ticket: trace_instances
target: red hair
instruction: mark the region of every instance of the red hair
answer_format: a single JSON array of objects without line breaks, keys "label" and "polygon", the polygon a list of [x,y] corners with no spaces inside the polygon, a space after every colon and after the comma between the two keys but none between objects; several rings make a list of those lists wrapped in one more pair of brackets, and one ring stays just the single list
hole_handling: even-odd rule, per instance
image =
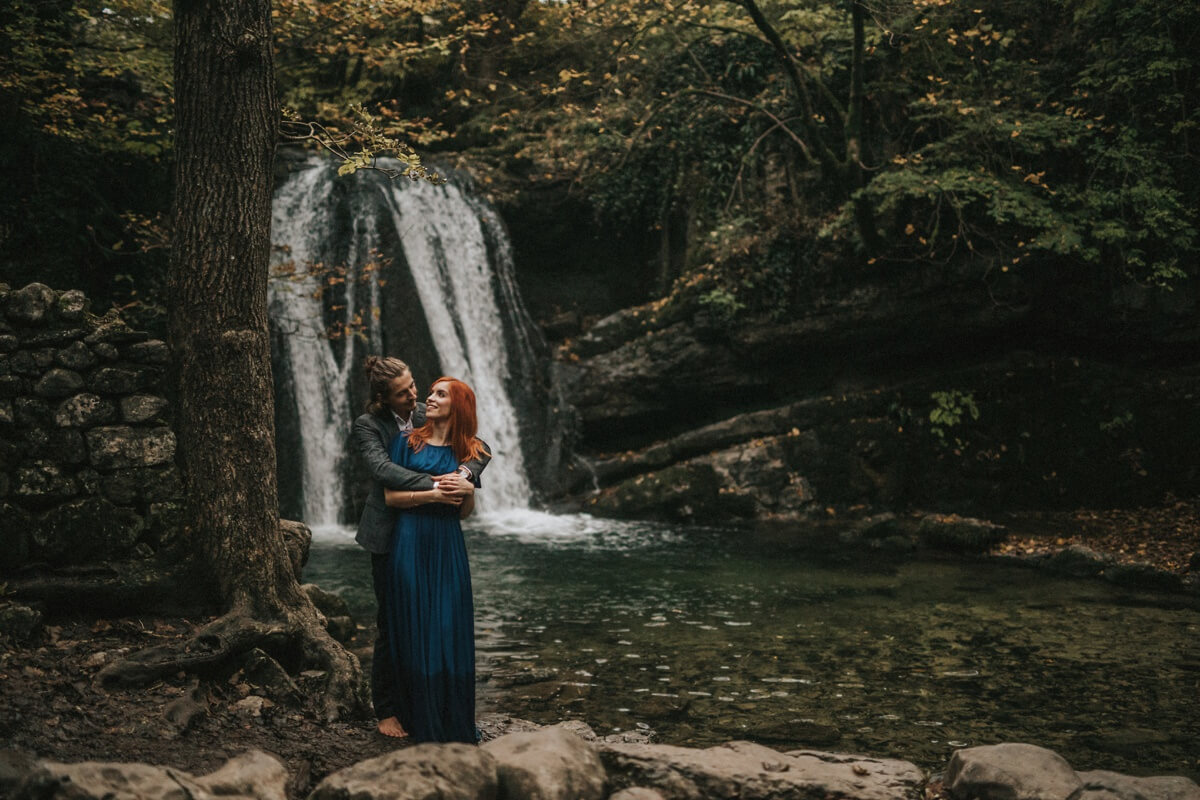
[{"label": "red hair", "polygon": [[[449,393],[451,404],[447,430],[448,443],[459,463],[474,460],[485,451],[482,442],[476,438],[477,426],[476,399],[473,390],[465,383],[457,379],[443,376],[434,381],[431,387],[443,382],[449,384]],[[423,425],[413,430],[407,442],[414,452],[419,452],[429,441],[433,433],[432,423],[428,421]]]}]

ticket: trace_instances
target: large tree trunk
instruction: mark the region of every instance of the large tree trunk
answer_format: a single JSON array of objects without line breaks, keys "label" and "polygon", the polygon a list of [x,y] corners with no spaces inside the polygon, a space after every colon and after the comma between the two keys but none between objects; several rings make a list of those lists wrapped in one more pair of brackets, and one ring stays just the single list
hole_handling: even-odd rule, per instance
[{"label": "large tree trunk", "polygon": [[204,571],[228,614],[201,631],[182,653],[149,650],[105,672],[105,680],[143,680],[180,666],[209,666],[254,646],[303,653],[303,664],[326,670],[325,711],[333,717],[360,705],[358,662],[329,636],[319,613],[300,589],[279,529],[267,309],[272,171],[279,114],[274,85],[269,0],[175,0],[176,167],[170,281],[170,326],[178,383],[177,425],[191,540],[197,570]]},{"label": "large tree trunk", "polygon": [[232,606],[276,603],[285,558],[278,528],[277,489],[274,466],[273,387],[270,371],[267,313],[267,282],[272,171],[279,111],[275,98],[268,0],[180,0],[175,3],[176,161],[170,284],[170,328],[178,372],[178,428],[193,538],[224,600]]}]

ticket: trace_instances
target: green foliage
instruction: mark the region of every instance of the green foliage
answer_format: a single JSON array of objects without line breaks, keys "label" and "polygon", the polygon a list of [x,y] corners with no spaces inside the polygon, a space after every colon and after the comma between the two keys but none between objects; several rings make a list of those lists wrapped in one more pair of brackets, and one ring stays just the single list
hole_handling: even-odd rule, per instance
[{"label": "green foliage", "polygon": [[[980,411],[972,393],[955,390],[932,392],[930,396],[935,404],[929,415],[931,426],[931,432],[942,446],[947,445],[947,432],[963,423],[966,417],[976,422],[980,417]],[[960,440],[959,446],[963,446]]]},{"label": "green foliage", "polygon": [[724,288],[717,287],[701,295],[699,299],[700,304],[709,309],[720,322],[727,323],[732,322],[740,312],[744,311],[746,307],[735,294]]},{"label": "green foliage", "polygon": [[[729,318],[755,313],[785,318],[807,301],[807,289],[852,264],[901,272],[910,264],[943,263],[1035,287],[1054,269],[1107,286],[1129,281],[1166,287],[1197,276],[1200,181],[1197,158],[1200,6],[1160,0],[1020,0],[966,4],[927,0],[862,4],[805,0],[706,3],[693,0],[595,0],[586,4],[464,0],[278,0],[275,13],[276,66],[283,103],[296,111],[284,135],[337,151],[343,173],[380,166],[375,157],[392,146],[404,173],[420,177],[425,167],[410,147],[463,154],[493,198],[544,187],[585,200],[598,224],[665,242],[662,285]],[[64,260],[111,289],[121,273],[124,301],[154,293],[164,250],[142,237],[165,209],[170,117],[170,21],[167,0],[16,0],[0,11],[0,101],[8,127],[0,149],[10,193],[0,200],[5,261],[33,272]]]},{"label": "green foliage", "polygon": [[1109,420],[1099,423],[1099,429],[1107,433],[1114,433],[1125,429],[1131,426],[1134,420],[1134,414],[1130,411],[1126,411]]}]

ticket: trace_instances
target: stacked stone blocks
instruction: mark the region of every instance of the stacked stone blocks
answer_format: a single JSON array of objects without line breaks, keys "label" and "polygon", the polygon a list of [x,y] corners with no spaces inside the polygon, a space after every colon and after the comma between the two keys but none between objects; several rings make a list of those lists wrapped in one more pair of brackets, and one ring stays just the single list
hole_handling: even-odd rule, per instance
[{"label": "stacked stone blocks", "polygon": [[0,283],[0,574],[12,574],[34,564],[55,567],[134,557],[148,557],[170,541],[179,523],[181,485],[175,462],[176,440],[170,424],[170,405],[163,391],[170,354],[167,344],[132,329],[113,311],[99,318],[89,313],[90,301],[78,290],[58,292],[35,282],[18,290]]}]

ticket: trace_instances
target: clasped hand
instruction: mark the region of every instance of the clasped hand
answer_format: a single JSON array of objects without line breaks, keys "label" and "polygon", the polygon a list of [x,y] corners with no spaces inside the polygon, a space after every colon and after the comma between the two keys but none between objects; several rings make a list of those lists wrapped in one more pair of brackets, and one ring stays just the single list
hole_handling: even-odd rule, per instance
[{"label": "clasped hand", "polygon": [[456,472],[434,477],[435,502],[444,503],[456,506],[461,505],[467,497],[473,495],[475,489],[474,484],[459,473]]}]

